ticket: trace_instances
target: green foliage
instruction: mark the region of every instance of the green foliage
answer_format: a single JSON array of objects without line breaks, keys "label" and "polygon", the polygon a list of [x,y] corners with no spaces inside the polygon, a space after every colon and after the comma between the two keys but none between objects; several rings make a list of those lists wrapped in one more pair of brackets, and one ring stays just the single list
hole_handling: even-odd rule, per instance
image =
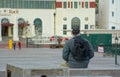
[{"label": "green foliage", "polygon": [[98,8],[98,6],[99,0],[95,0],[96,2],[96,8]]}]

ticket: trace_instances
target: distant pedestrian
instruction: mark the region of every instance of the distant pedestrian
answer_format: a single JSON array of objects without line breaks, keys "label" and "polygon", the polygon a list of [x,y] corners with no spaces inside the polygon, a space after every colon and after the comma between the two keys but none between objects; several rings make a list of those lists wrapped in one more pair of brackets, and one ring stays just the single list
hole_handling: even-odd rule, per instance
[{"label": "distant pedestrian", "polygon": [[13,42],[13,49],[16,50],[16,42]]},{"label": "distant pedestrian", "polygon": [[20,51],[21,49],[21,43],[22,42],[18,41],[18,47]]},{"label": "distant pedestrian", "polygon": [[9,39],[8,44],[9,49],[10,49],[14,48],[12,47],[13,45],[12,46],[13,42],[12,39]]}]

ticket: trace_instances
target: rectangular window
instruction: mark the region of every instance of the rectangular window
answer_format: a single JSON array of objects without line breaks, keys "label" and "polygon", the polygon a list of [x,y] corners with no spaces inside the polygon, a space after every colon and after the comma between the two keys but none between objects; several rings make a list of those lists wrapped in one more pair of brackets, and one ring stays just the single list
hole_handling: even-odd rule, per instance
[{"label": "rectangular window", "polygon": [[81,8],[81,2],[79,2],[79,8]]},{"label": "rectangular window", "polygon": [[82,2],[82,8],[84,8],[84,2]]},{"label": "rectangular window", "polygon": [[114,0],[112,0],[112,4],[114,4]]},{"label": "rectangular window", "polygon": [[67,29],[67,25],[63,25],[63,29]]},{"label": "rectangular window", "polygon": [[62,8],[62,2],[57,2],[56,4],[56,8]]},{"label": "rectangular window", "polygon": [[[19,1],[19,8],[22,8],[22,1]],[[12,4],[11,6],[13,6]]]},{"label": "rectangular window", "polygon": [[63,2],[63,8],[67,8],[67,2]]},{"label": "rectangular window", "polygon": [[73,2],[71,2],[71,8],[73,8]]},{"label": "rectangular window", "polygon": [[28,1],[28,8],[31,8],[31,3],[32,2]]},{"label": "rectangular window", "polygon": [[85,8],[88,8],[88,2],[85,2]]},{"label": "rectangular window", "polygon": [[64,35],[68,34],[67,33],[67,31],[64,31],[65,30],[67,29],[67,25],[65,23],[63,26],[63,34]]},{"label": "rectangular window", "polygon": [[25,3],[24,8],[28,8],[28,1],[24,1],[24,5]]},{"label": "rectangular window", "polygon": [[95,8],[96,4],[95,2],[90,2],[89,6],[90,4],[90,8]]},{"label": "rectangular window", "polygon": [[112,12],[112,17],[114,17],[114,12]]},{"label": "rectangular window", "polygon": [[85,29],[88,29],[88,24],[85,24]]},{"label": "rectangular window", "polygon": [[[3,0],[2,1],[0,0],[0,7],[4,7],[2,5]],[[10,3],[9,2],[9,4],[10,4]]]},{"label": "rectangular window", "polygon": [[24,1],[22,1],[22,8],[26,8],[23,6],[25,5]]},{"label": "rectangular window", "polygon": [[67,35],[67,31],[63,31],[63,35]]},{"label": "rectangular window", "polygon": [[68,8],[70,8],[70,2],[68,2]]},{"label": "rectangular window", "polygon": [[[57,5],[56,1],[40,0],[0,0],[0,7],[3,8],[30,8],[28,9],[34,8],[36,8],[39,9],[37,8],[42,9],[55,9],[55,8]],[[62,2],[60,3],[58,3],[58,7],[62,7]],[[55,6],[55,4],[56,4],[56,5]]]},{"label": "rectangular window", "polygon": [[11,3],[10,0],[7,1],[8,5],[7,3],[6,7],[10,7]]},{"label": "rectangular window", "polygon": [[112,29],[115,29],[115,26],[112,26]]},{"label": "rectangular window", "polygon": [[77,6],[77,2],[74,2],[74,8],[77,8],[78,4]]}]

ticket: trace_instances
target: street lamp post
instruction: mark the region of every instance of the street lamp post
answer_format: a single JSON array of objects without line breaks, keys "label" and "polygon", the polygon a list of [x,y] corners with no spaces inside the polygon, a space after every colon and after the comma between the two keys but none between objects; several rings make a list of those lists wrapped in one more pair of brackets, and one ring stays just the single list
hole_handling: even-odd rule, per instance
[{"label": "street lamp post", "polygon": [[55,44],[54,46],[56,47],[56,40],[57,42],[56,33],[56,12],[54,12],[53,16],[54,14],[54,36],[55,40],[54,38]]},{"label": "street lamp post", "polygon": [[54,12],[53,16],[54,14],[54,35],[56,35],[56,13]]},{"label": "street lamp post", "polygon": [[26,37],[26,46],[28,49],[28,37]]},{"label": "street lamp post", "polygon": [[115,41],[116,48],[115,53],[115,65],[119,64],[117,62],[117,57],[118,45],[118,40],[119,40],[116,34]]}]

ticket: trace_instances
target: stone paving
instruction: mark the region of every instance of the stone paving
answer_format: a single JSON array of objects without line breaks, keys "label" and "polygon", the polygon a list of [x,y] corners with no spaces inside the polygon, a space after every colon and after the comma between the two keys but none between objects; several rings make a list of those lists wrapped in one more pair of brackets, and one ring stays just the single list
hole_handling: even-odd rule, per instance
[{"label": "stone paving", "polygon": [[[0,72],[1,70],[0,75],[0,77],[5,77],[3,72],[6,71],[6,64],[9,63],[18,63],[33,64],[44,64],[49,66],[51,64],[62,65],[60,64],[65,62],[64,61],[62,58],[62,48],[57,49],[45,48],[24,48],[21,50],[18,49],[14,50],[4,49],[0,49]],[[103,53],[95,53],[95,57],[90,61],[89,67],[96,68],[94,67],[99,67],[104,69],[105,68],[117,68],[119,67],[120,69],[120,66],[119,65],[115,65],[114,56],[109,56],[103,57]],[[118,64],[120,64],[120,58],[118,55]],[[14,73],[14,77],[19,77],[18,76],[18,75],[16,76]],[[109,77],[111,76],[107,76],[105,77]]]}]

